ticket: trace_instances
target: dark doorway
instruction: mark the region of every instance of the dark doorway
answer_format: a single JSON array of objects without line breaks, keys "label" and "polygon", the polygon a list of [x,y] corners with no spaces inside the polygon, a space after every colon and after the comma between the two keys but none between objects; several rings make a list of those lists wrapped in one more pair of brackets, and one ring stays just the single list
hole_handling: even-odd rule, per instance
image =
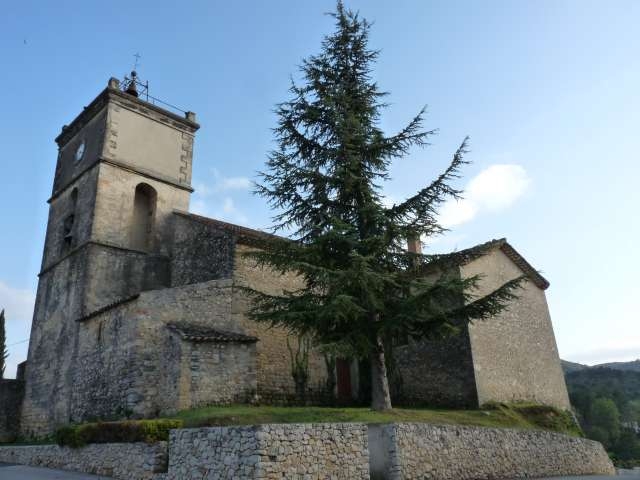
[{"label": "dark doorway", "polygon": [[336,361],[337,392],[338,401],[349,402],[352,400],[352,394],[351,371],[350,367],[351,363],[348,359],[338,358]]}]

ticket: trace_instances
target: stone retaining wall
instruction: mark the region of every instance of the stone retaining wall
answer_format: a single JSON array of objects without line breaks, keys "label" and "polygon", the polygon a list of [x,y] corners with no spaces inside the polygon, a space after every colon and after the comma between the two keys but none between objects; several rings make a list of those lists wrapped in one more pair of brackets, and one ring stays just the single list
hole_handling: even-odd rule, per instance
[{"label": "stone retaining wall", "polygon": [[[615,470],[604,449],[598,442],[549,432],[421,424],[390,424],[370,431],[372,467],[371,478],[391,480],[434,479],[440,480],[507,479],[598,474],[615,475]],[[373,451],[377,451],[378,455],[373,456]]]},{"label": "stone retaining wall", "polygon": [[117,480],[143,480],[159,478],[155,474],[166,471],[167,465],[167,442],[160,442],[155,444],[138,443],[128,444],[94,444],[78,449],[74,449],[52,445],[14,446],[0,446],[0,462],[22,464],[39,467],[44,467],[109,476]]},{"label": "stone retaining wall", "polygon": [[53,445],[0,447],[0,462],[27,464],[105,475],[120,480],[165,480],[219,479],[248,480],[252,479],[325,480],[405,480],[422,479],[439,480],[510,479],[593,474],[614,475],[615,471],[601,444],[589,440],[541,431],[418,424],[367,425],[351,423],[329,424],[270,424],[258,426],[222,427],[172,430],[170,435],[167,466],[167,444],[97,444],[78,449],[63,448]]},{"label": "stone retaining wall", "polygon": [[277,424],[242,427],[224,427],[172,430],[170,439],[168,480],[210,479],[323,479],[327,478],[356,480],[369,478],[369,465],[367,441],[367,427],[363,424]]}]

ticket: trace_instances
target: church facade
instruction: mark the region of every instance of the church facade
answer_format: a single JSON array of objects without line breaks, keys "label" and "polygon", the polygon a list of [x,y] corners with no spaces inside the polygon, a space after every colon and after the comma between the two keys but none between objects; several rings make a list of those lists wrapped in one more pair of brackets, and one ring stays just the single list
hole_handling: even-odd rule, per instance
[{"label": "church facade", "polygon": [[[194,136],[199,127],[192,112],[180,116],[143,100],[111,78],[107,87],[56,138],[59,150],[26,367],[19,428],[24,436],[47,434],[60,425],[97,419],[153,416],[204,405],[238,403],[280,403],[289,401],[295,393],[287,331],[258,325],[249,319],[245,286],[276,294],[296,286],[300,279],[257,268],[245,254],[266,233],[189,213]],[[491,401],[533,401],[569,409],[569,403],[545,297],[548,284],[505,239],[478,246],[456,273],[462,275],[485,274],[480,287],[487,292],[501,283],[524,273],[528,279],[518,299],[498,318],[472,325],[457,338],[438,343],[412,342],[394,348],[396,362],[394,400],[398,404],[422,404],[475,407]],[[355,400],[362,389],[357,361],[339,360],[334,367],[314,348],[309,356],[309,399]]]}]

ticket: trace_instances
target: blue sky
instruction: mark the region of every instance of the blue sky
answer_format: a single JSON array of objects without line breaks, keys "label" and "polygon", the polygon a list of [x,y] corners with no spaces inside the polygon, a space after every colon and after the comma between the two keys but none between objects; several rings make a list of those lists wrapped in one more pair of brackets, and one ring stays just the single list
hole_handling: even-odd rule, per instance
[{"label": "blue sky", "polygon": [[[547,294],[561,357],[588,363],[640,358],[640,323],[634,303],[640,295],[636,274],[640,269],[638,250],[640,86],[640,2],[632,0],[600,1],[376,1],[352,0],[346,4],[374,22],[370,46],[383,50],[374,75],[381,88],[392,93],[381,124],[390,134],[403,126],[424,104],[428,104],[427,128],[440,128],[430,147],[395,163],[386,196],[397,201],[424,185],[441,170],[465,135],[471,135],[471,164],[460,184],[468,189],[466,201],[443,209],[443,218],[452,231],[430,245],[433,250],[459,249],[503,236],[552,282]],[[249,186],[272,144],[270,128],[274,126],[273,104],[286,99],[288,83],[301,59],[318,51],[322,35],[332,30],[332,20],[322,14],[334,8],[333,1],[118,1],[24,1],[5,4],[0,17],[0,57],[3,65],[0,126],[3,154],[0,163],[0,307],[6,307],[9,345],[27,339],[44,238],[49,197],[56,158],[55,136],[105,87],[109,76],[121,77],[132,68],[134,52],[141,53],[139,75],[150,82],[151,94],[196,113],[202,126],[195,143],[193,211],[259,228],[269,227],[269,213],[262,200],[252,197]],[[10,346],[9,375],[26,356],[27,342]]]}]

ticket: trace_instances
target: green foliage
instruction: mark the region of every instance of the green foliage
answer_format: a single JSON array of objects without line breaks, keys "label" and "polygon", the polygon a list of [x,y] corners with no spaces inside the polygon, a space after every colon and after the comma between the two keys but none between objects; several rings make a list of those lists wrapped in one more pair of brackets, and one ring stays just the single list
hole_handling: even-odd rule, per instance
[{"label": "green foliage", "polygon": [[616,458],[621,461],[627,461],[625,462],[635,461],[638,466],[640,466],[640,441],[636,433],[628,429],[623,429],[620,434],[612,449],[611,449],[614,453]]},{"label": "green foliage", "polygon": [[6,344],[5,316],[4,308],[0,313],[0,379],[4,378],[4,376],[6,365],[6,360],[9,356]]},{"label": "green foliage", "polygon": [[334,16],[336,31],[325,37],[320,53],[303,61],[301,68],[303,84],[290,87],[291,99],[277,106],[278,123],[274,131],[278,148],[270,154],[257,191],[276,211],[274,231],[291,231],[293,239],[266,237],[251,254],[259,263],[282,273],[295,272],[304,279],[304,288],[276,296],[248,290],[253,296],[252,319],[283,328],[302,336],[309,335],[319,344],[342,344],[360,358],[370,358],[372,377],[372,405],[390,409],[383,343],[399,338],[437,338],[458,333],[465,324],[474,319],[486,319],[501,311],[522,279],[510,281],[487,296],[478,298],[473,295],[480,277],[463,278],[446,274],[439,278],[426,278],[425,271],[437,267],[442,271],[451,270],[461,259],[456,255],[425,255],[407,252],[406,239],[438,235],[445,231],[437,219],[438,208],[449,198],[459,199],[462,192],[453,186],[466,162],[467,140],[463,141],[445,170],[428,185],[401,203],[385,206],[382,185],[388,179],[391,162],[406,156],[413,147],[424,147],[435,131],[423,129],[424,108],[398,133],[388,136],[379,127],[385,96],[371,77],[378,52],[368,47],[370,23],[338,2]]},{"label": "green foliage", "polygon": [[309,375],[309,353],[311,346],[311,340],[306,336],[298,338],[298,345],[295,353],[290,344],[289,338],[288,336],[286,342],[290,357],[290,362],[291,374],[295,384],[298,401],[303,402],[305,401]]},{"label": "green foliage", "polygon": [[91,443],[122,443],[141,442],[152,443],[168,440],[169,430],[183,427],[183,421],[175,419],[157,419],[155,420],[123,421],[117,422],[100,422],[65,426],[58,429],[55,433],[55,440],[58,445],[78,448]]},{"label": "green foliage", "polygon": [[490,402],[482,408],[502,411],[506,415],[512,415],[524,418],[529,422],[539,428],[555,431],[577,436],[582,436],[583,434],[579,424],[577,424],[571,412],[563,410],[550,406],[524,402],[507,404]]},{"label": "green foliage", "polygon": [[619,438],[621,426],[620,423],[620,414],[614,400],[607,398],[598,398],[591,404],[591,408],[588,414],[589,426],[587,431],[589,432],[596,428],[599,432],[603,431],[607,433],[607,437],[603,442],[606,447],[611,447]]},{"label": "green foliage", "polygon": [[631,427],[640,419],[640,372],[629,370],[620,370],[600,367],[568,372],[565,376],[572,404],[576,411],[587,437],[602,443],[608,451],[618,466],[623,467],[640,466],[640,440]]},{"label": "green foliage", "polygon": [[627,407],[625,411],[626,415],[625,420],[632,422],[636,422],[640,423],[640,399],[635,399],[628,402]]}]

